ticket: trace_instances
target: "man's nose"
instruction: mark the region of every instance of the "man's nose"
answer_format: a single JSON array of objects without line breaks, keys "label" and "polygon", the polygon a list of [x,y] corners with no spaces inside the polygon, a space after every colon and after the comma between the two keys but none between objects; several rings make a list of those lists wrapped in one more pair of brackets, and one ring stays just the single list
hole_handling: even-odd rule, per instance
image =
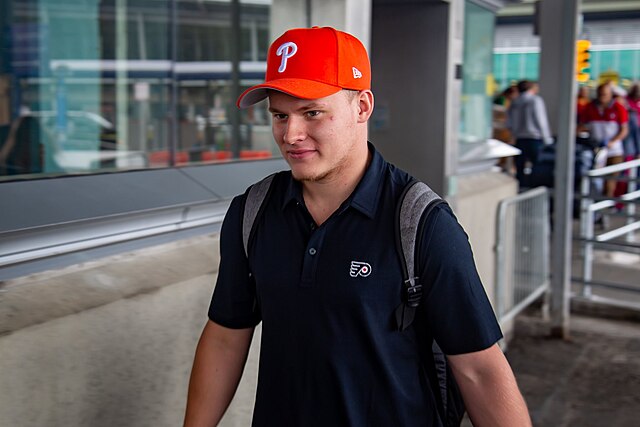
[{"label": "man's nose", "polygon": [[287,123],[284,135],[284,142],[288,144],[294,144],[303,141],[306,137],[306,128],[303,118],[289,117]]}]

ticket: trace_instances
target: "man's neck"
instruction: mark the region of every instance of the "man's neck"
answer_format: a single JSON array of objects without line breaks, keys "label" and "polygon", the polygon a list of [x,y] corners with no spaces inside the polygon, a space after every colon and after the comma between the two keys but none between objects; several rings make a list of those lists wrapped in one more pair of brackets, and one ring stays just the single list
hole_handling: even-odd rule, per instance
[{"label": "man's neck", "polygon": [[306,180],[302,182],[303,197],[307,208],[317,224],[320,225],[328,219],[353,192],[364,175],[371,161],[372,155],[365,144],[365,152],[361,155],[355,157],[363,160],[353,165],[345,165],[343,170],[333,176],[321,181],[310,182]]}]

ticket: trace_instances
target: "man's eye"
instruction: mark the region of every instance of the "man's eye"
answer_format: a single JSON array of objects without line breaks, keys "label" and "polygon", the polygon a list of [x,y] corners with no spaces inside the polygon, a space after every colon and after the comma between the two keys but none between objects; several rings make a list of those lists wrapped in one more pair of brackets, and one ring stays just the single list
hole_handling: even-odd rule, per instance
[{"label": "man's eye", "polygon": [[287,115],[285,114],[273,114],[274,119],[279,120],[283,120],[287,118]]},{"label": "man's eye", "polygon": [[309,111],[306,113],[308,117],[315,117],[319,115],[320,113],[320,111],[314,110],[310,111]]}]

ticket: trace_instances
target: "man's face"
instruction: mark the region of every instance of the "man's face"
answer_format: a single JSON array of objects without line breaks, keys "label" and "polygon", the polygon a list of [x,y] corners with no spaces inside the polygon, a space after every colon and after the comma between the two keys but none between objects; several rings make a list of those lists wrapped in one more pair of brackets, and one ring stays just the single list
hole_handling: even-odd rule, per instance
[{"label": "man's face", "polygon": [[612,99],[612,91],[610,87],[608,86],[602,86],[598,91],[598,100],[602,105],[606,105],[610,103]]},{"label": "man's face", "polygon": [[344,90],[324,98],[308,100],[293,97],[282,92],[270,91],[269,98],[269,110],[272,115],[272,132],[283,156],[291,168],[294,178],[302,181],[327,182],[340,176],[342,171],[354,164],[356,153],[355,148],[358,141],[358,96],[352,96]]}]

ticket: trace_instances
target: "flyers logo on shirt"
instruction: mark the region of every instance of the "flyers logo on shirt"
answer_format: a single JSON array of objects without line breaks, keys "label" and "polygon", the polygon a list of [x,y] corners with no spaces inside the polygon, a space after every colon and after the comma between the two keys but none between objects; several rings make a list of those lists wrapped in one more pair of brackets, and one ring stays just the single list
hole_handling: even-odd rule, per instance
[{"label": "flyers logo on shirt", "polygon": [[350,267],[350,276],[355,278],[359,276],[366,277],[370,275],[372,270],[371,265],[365,262],[357,261],[352,261]]}]

